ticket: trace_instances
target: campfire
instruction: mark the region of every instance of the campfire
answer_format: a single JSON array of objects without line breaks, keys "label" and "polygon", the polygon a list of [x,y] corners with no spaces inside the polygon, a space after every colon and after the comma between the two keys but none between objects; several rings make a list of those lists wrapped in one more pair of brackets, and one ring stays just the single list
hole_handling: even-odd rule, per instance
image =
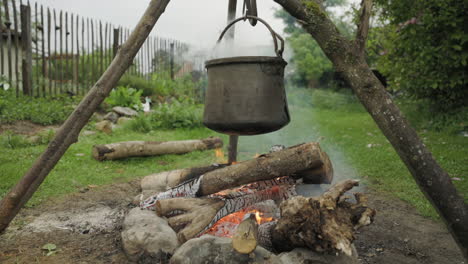
[{"label": "campfire", "polygon": [[[260,246],[274,252],[290,251],[295,248],[304,247],[317,252],[341,252],[347,255],[352,255],[352,245],[355,230],[372,222],[376,211],[367,207],[367,198],[361,194],[355,194],[352,203],[344,194],[359,183],[354,180],[347,180],[336,184],[319,197],[303,197],[296,194],[296,186],[312,180],[321,184],[330,184],[333,177],[333,169],[327,154],[322,151],[318,143],[307,143],[259,155],[252,159],[234,164],[215,164],[207,167],[186,169],[148,176],[142,182],[149,183],[155,191],[151,194],[141,198],[140,205],[141,209],[156,211],[157,216],[167,218],[167,223],[177,234],[178,240],[182,244],[194,238],[209,235],[219,237],[232,238],[232,247],[241,254],[248,254]],[[214,151],[219,160],[224,162],[224,154],[220,148]]]},{"label": "campfire", "polygon": [[232,238],[235,231],[246,215],[252,214],[255,215],[255,219],[257,224],[259,225],[270,222],[274,221],[276,219],[273,217],[265,217],[265,213],[261,211],[255,209],[251,209],[247,208],[231,214],[224,217],[212,226],[209,230],[202,234],[203,235],[207,234],[220,237],[227,237]]}]

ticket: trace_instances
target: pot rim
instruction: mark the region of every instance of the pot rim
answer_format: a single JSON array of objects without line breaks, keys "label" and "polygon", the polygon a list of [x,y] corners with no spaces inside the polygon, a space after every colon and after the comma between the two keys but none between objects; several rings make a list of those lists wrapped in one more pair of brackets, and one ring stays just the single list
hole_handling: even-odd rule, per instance
[{"label": "pot rim", "polygon": [[281,64],[286,67],[287,63],[282,57],[272,56],[238,56],[236,57],[229,57],[209,60],[205,62],[205,67],[208,68],[214,66],[233,64],[244,64],[249,63],[247,64],[264,63],[270,63]]}]

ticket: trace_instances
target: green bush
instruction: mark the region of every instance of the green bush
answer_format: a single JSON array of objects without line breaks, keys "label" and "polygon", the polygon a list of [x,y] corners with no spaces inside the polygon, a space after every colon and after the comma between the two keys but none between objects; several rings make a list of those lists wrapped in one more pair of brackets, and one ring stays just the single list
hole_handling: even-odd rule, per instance
[{"label": "green bush", "polygon": [[121,79],[118,84],[118,86],[122,86],[131,87],[136,89],[140,91],[142,91],[142,96],[152,96],[154,93],[154,84],[150,81],[143,78],[139,76],[131,75],[124,75]]},{"label": "green bush", "polygon": [[431,109],[431,101],[426,99],[419,100],[403,99],[398,99],[397,103],[400,109],[401,109],[405,116],[416,129],[426,129],[434,131],[444,131],[453,134],[468,130],[468,107],[464,107],[435,114]]},{"label": "green bush", "polygon": [[134,131],[143,132],[148,132],[152,130],[161,129],[191,128],[200,127],[202,126],[202,114],[203,110],[201,105],[194,104],[193,101],[184,101],[180,102],[174,99],[174,102],[161,104],[153,108],[153,112],[146,114],[141,114],[136,118],[126,123],[125,127]]},{"label": "green bush", "polygon": [[105,103],[111,107],[119,106],[124,107],[129,107],[134,109],[138,111],[142,111],[142,104],[140,98],[143,91],[139,91],[133,88],[122,86],[120,86],[112,90],[108,98],[105,99]]},{"label": "green bush", "polygon": [[200,127],[202,124],[202,107],[198,105],[193,104],[189,102],[181,103],[179,101],[175,101],[170,104],[165,103],[158,106],[150,116],[156,127],[161,128],[169,129],[180,128],[187,128]]},{"label": "green bush", "polygon": [[144,114],[139,115],[128,122],[126,122],[123,126],[131,130],[136,132],[147,133],[154,129],[154,126],[148,116]]},{"label": "green bush", "polygon": [[468,96],[468,80],[466,76],[468,60],[468,33],[466,29],[466,1],[452,0],[397,0],[393,1],[379,0],[375,4],[382,9],[380,19],[385,26],[374,29],[375,36],[371,38],[371,46],[380,46],[379,55],[377,65],[380,71],[388,77],[391,89],[402,91],[416,99],[428,99],[432,105],[432,109],[441,112],[467,106]]},{"label": "green bush", "polygon": [[172,80],[169,72],[160,72],[158,73],[154,73],[151,77],[151,81],[138,76],[128,75],[124,76],[119,82],[119,86],[124,86],[131,87],[142,92],[141,95],[151,97],[174,97],[180,100],[184,100],[188,98],[192,99],[198,96],[196,90],[200,89],[201,85],[192,81],[191,74]]},{"label": "green bush", "polygon": [[0,123],[11,123],[20,120],[28,120],[38,124],[47,125],[58,124],[66,120],[66,119],[73,110],[73,105],[77,103],[79,98],[66,96],[60,96],[53,98],[38,98],[25,96],[21,95],[16,98],[14,91],[10,90],[6,91],[0,90]]}]

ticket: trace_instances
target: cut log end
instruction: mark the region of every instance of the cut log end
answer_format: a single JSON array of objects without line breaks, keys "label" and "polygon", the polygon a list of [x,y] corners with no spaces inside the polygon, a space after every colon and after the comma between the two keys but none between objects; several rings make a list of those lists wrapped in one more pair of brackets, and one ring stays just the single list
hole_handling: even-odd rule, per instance
[{"label": "cut log end", "polygon": [[323,164],[319,167],[314,168],[306,170],[299,172],[296,176],[303,179],[304,183],[309,184],[331,184],[333,180],[334,174],[333,167],[330,159],[328,155],[324,152],[320,150],[320,159]]},{"label": "cut log end", "polygon": [[94,145],[92,151],[92,155],[94,158],[95,159],[99,161],[103,161],[106,160],[106,154],[108,154],[114,152],[114,149],[110,148],[109,148],[105,145]]},{"label": "cut log end", "polygon": [[238,253],[245,254],[249,254],[253,252],[256,248],[258,244],[257,242],[258,238],[258,225],[254,214],[249,214],[246,219],[242,221],[237,228],[232,238],[232,243],[233,247]]}]

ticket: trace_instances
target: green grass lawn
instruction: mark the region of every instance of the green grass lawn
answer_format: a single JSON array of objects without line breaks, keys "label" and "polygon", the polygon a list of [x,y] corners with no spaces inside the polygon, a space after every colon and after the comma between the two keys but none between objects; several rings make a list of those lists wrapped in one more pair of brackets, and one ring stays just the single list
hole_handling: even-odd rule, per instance
[{"label": "green grass lawn", "polygon": [[[220,135],[205,128],[182,129],[167,131],[154,131],[147,133],[141,133],[133,132],[127,129],[118,129],[111,135],[100,133],[89,136],[80,136],[78,143],[72,145],[40,187],[28,204],[28,206],[32,206],[48,198],[77,191],[90,185],[100,185],[129,180],[158,172],[175,169],[210,164],[216,162],[214,151],[195,152],[184,155],[168,155],[156,157],[132,158],[116,161],[98,162],[91,157],[92,145],[133,140],[164,141],[193,139]],[[46,147],[45,145],[12,149],[3,147],[0,152],[0,198],[4,195],[22,176]]]}]

